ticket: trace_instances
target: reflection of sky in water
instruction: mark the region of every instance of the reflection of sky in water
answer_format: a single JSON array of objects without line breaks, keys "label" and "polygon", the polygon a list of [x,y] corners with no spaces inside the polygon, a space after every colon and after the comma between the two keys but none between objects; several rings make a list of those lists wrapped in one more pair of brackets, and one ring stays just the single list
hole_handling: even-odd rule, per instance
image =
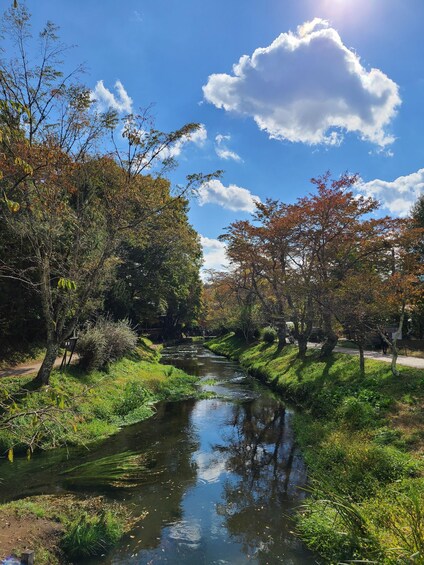
[{"label": "reflection of sky in water", "polygon": [[197,465],[197,474],[198,480],[208,483],[217,482],[222,474],[226,471],[226,458],[220,454],[218,455],[211,453],[209,454],[200,452],[193,455],[193,458]]},{"label": "reflection of sky in water", "polygon": [[[168,440],[165,446],[161,440],[157,449],[166,449],[168,469],[173,468],[166,483],[149,486],[154,507],[139,529],[134,531],[134,541],[114,552],[104,560],[89,563],[112,565],[143,564],[150,565],[165,563],[172,565],[243,565],[247,563],[258,565],[309,565],[316,561],[289,532],[294,526],[285,516],[292,506],[299,503],[298,484],[303,484],[305,479],[302,461],[293,448],[293,435],[290,425],[291,415],[264,389],[243,373],[235,363],[216,356],[198,346],[167,349],[164,362],[171,363],[203,378],[212,378],[218,382],[226,398],[202,400],[192,403],[186,413],[183,435],[177,419],[167,428],[165,419],[158,422]],[[139,493],[139,503],[148,502],[142,489]],[[184,402],[174,406],[184,411]],[[181,464],[187,465],[183,474]],[[173,443],[173,436],[180,438]],[[166,492],[168,482],[171,490]]]}]

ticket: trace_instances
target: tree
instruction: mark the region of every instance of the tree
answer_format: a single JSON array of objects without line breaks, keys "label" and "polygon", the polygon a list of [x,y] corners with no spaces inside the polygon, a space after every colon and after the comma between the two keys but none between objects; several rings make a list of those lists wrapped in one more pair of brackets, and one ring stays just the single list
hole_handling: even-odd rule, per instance
[{"label": "tree", "polygon": [[169,206],[164,208],[160,213],[150,217],[142,230],[123,241],[120,251],[121,261],[118,267],[116,280],[107,296],[105,307],[117,318],[129,317],[133,324],[146,327],[160,327],[163,336],[174,337],[180,333],[183,327],[192,323],[198,315],[201,302],[201,285],[199,277],[199,270],[201,262],[201,249],[197,234],[189,224],[187,219],[188,201],[181,198],[176,200],[169,194],[170,186],[169,181],[163,180],[159,183],[146,176],[142,182],[150,185],[149,192],[159,191],[164,199],[169,199]]},{"label": "tree", "polygon": [[336,294],[335,300],[336,316],[342,327],[347,338],[358,346],[360,363],[360,372],[363,377],[365,374],[365,348],[375,334],[384,317],[384,310],[381,309],[381,305],[377,295],[381,282],[377,273],[373,269],[368,270],[362,269],[362,270],[350,273],[342,282]]},{"label": "tree", "polygon": [[[119,250],[124,238],[143,230],[149,219],[170,205],[170,198],[154,199],[147,189],[142,177],[147,171],[156,182],[175,165],[169,151],[180,139],[189,137],[198,128],[198,124],[189,124],[174,132],[164,133],[155,129],[147,112],[137,115],[126,116],[121,125],[113,112],[98,113],[89,90],[77,83],[75,73],[64,76],[61,70],[61,58],[65,49],[58,41],[54,27],[50,22],[40,34],[40,60],[31,64],[28,55],[32,46],[28,14],[23,6],[7,13],[7,30],[17,46],[17,57],[0,61],[0,116],[1,140],[0,169],[3,173],[1,184],[4,200],[1,212],[1,221],[6,222],[9,230],[25,243],[29,251],[24,261],[25,269],[15,267],[11,262],[0,266],[0,276],[17,278],[40,295],[45,327],[47,352],[37,377],[37,384],[48,384],[50,374],[60,346],[89,311],[96,307],[119,261]],[[187,184],[174,194],[174,202],[214,175],[198,175],[187,176]],[[99,142],[105,143],[106,133],[112,140],[111,150],[104,156],[98,154]],[[115,130],[119,127],[119,138]]]},{"label": "tree", "polygon": [[[422,269],[415,249],[422,231],[413,229],[404,220],[384,218],[377,220],[366,220],[363,225],[368,231],[360,249],[352,256],[357,258],[352,263],[335,294],[335,315],[342,325],[346,333],[359,347],[361,373],[364,374],[364,347],[371,336],[377,333],[392,349],[392,374],[397,375],[398,342],[401,338],[407,313],[411,311],[416,303],[423,295],[423,286],[419,279]],[[398,329],[388,336],[387,328],[395,325]]]},{"label": "tree", "polygon": [[244,292],[243,308],[251,307],[253,296],[257,298],[269,323],[276,327],[278,338],[278,349],[284,347],[286,340],[287,302],[284,290],[286,281],[287,259],[287,231],[291,227],[280,224],[276,226],[275,217],[283,218],[285,206],[273,201],[268,201],[264,204],[258,203],[256,212],[253,217],[253,222],[243,221],[235,222],[228,227],[226,233],[220,238],[228,243],[227,254],[238,275],[239,286]]},{"label": "tree", "polygon": [[238,321],[240,308],[237,296],[237,285],[234,280],[233,273],[225,271],[220,272],[213,270],[209,270],[203,288],[203,327],[210,332],[220,334],[234,330],[239,327]]},{"label": "tree", "polygon": [[[424,297],[417,300],[411,312],[412,322],[412,330],[414,334],[421,339],[424,339]],[[416,229],[424,230],[424,195],[421,195],[413,207],[411,211],[412,226]],[[420,257],[420,262],[424,264],[424,232],[421,232],[421,237],[417,238],[416,250]]]},{"label": "tree", "polygon": [[390,228],[387,218],[374,219],[367,216],[378,208],[378,202],[370,198],[355,195],[352,190],[357,181],[357,175],[344,174],[338,179],[330,179],[330,172],[311,181],[316,187],[316,192],[298,200],[297,205],[302,211],[304,221],[302,233],[303,246],[309,249],[309,255],[314,258],[314,270],[310,290],[319,308],[326,338],[321,350],[321,356],[326,357],[332,352],[337,342],[337,336],[333,326],[335,311],[335,294],[350,270],[364,258],[375,253],[384,243],[384,237]]},{"label": "tree", "polygon": [[381,282],[378,294],[382,310],[386,312],[386,320],[395,322],[397,329],[390,338],[386,333],[382,323],[379,327],[380,336],[390,345],[392,352],[392,359],[391,368],[394,376],[398,376],[399,372],[397,368],[398,342],[401,338],[407,314],[423,301],[424,293],[424,286],[423,281],[424,267],[417,249],[422,239],[423,230],[410,227],[408,221],[398,220],[398,230],[392,233],[387,257],[385,270],[381,269],[380,274]]}]

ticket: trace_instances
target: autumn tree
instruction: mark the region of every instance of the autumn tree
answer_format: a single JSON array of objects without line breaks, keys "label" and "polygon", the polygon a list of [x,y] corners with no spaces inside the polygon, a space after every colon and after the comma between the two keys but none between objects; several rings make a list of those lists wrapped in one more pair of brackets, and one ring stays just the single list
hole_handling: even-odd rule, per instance
[{"label": "autumn tree", "polygon": [[361,376],[365,376],[365,348],[375,336],[382,325],[385,318],[386,309],[381,307],[381,298],[378,294],[381,286],[381,280],[375,269],[361,269],[350,272],[341,283],[335,295],[335,315],[348,339],[357,345],[359,352],[359,364]]},{"label": "autumn tree", "polygon": [[286,282],[287,258],[287,240],[286,227],[280,224],[276,227],[275,216],[283,217],[282,205],[273,201],[269,201],[265,204],[257,203],[257,209],[252,222],[246,221],[239,221],[231,224],[221,239],[227,242],[227,254],[234,268],[234,272],[238,274],[239,287],[245,297],[244,304],[245,308],[249,307],[254,296],[257,298],[267,319],[277,330],[279,350],[286,344],[287,301],[284,289]]},{"label": "autumn tree", "polygon": [[383,244],[387,226],[385,220],[372,219],[369,215],[378,208],[378,201],[354,194],[353,189],[357,181],[357,175],[344,174],[338,179],[330,179],[330,172],[326,174],[311,181],[316,187],[316,191],[298,200],[297,205],[303,212],[302,245],[309,250],[309,255],[314,258],[314,270],[310,290],[319,309],[325,336],[325,340],[320,353],[324,358],[332,352],[337,342],[337,335],[334,329],[335,311],[335,294],[352,267],[369,254],[375,253],[379,246]]},{"label": "autumn tree", "polygon": [[[393,375],[398,376],[397,361],[399,350],[398,342],[402,337],[407,317],[424,300],[424,285],[423,280],[424,268],[418,248],[422,239],[423,229],[411,227],[408,221],[397,220],[397,229],[391,233],[384,267],[380,266],[380,285],[376,294],[376,300],[381,304],[381,310],[386,313],[386,323],[380,323],[378,328],[381,336],[392,349],[392,360],[391,367]],[[392,335],[387,335],[386,328],[389,324],[397,326]]]},{"label": "autumn tree", "polygon": [[[18,51],[8,60],[4,57],[0,62],[0,120],[1,138],[0,169],[3,175],[1,186],[3,197],[0,221],[7,223],[8,229],[24,242],[29,252],[22,267],[7,261],[0,266],[0,276],[18,279],[40,295],[45,327],[47,352],[37,377],[38,384],[46,384],[61,344],[96,304],[119,261],[119,248],[125,237],[143,229],[150,217],[158,214],[171,203],[169,198],[154,199],[143,183],[143,174],[148,173],[157,181],[176,164],[170,157],[172,146],[183,138],[187,138],[198,128],[198,124],[189,124],[174,132],[166,133],[156,130],[148,114],[126,116],[121,124],[113,112],[99,113],[89,90],[77,82],[75,73],[63,75],[61,59],[66,49],[58,42],[55,27],[49,23],[39,36],[40,58],[35,62],[28,55],[33,49],[28,12],[21,6],[8,12],[6,19],[8,36]],[[191,175],[175,195],[175,199],[182,198],[211,176]],[[107,155],[99,155],[99,148],[105,146],[106,137],[112,140]]]},{"label": "autumn tree", "polygon": [[238,285],[234,280],[232,272],[224,271],[218,271],[211,269],[206,272],[207,277],[203,287],[203,310],[202,314],[204,327],[209,331],[218,334],[231,331],[237,328],[240,314],[240,306],[237,294],[237,289]]},{"label": "autumn tree", "polygon": [[[411,312],[412,320],[412,330],[417,337],[424,340],[424,297],[417,300]],[[424,195],[421,195],[411,210],[412,228],[424,230]],[[424,236],[422,231],[421,236],[417,238],[416,251],[419,255],[419,261],[424,264]]]}]

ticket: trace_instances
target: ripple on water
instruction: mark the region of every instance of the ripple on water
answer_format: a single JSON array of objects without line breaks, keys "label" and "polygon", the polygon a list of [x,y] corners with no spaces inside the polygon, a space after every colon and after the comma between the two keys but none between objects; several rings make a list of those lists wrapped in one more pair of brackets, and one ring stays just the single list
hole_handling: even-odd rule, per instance
[{"label": "ripple on water", "polygon": [[183,520],[175,523],[170,526],[168,536],[172,539],[181,544],[181,543],[188,544],[194,549],[198,548],[201,540],[202,535],[200,523],[192,521]]}]

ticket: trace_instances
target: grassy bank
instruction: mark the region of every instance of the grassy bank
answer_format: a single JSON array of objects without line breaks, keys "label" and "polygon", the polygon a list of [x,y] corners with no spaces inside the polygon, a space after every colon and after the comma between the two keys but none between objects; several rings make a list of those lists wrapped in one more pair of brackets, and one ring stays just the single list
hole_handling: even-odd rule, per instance
[{"label": "grassy bank", "polygon": [[424,440],[424,371],[401,367],[399,377],[393,377],[388,364],[366,360],[366,377],[360,377],[358,357],[338,353],[325,361],[319,360],[316,351],[309,352],[305,360],[297,360],[297,348],[289,346],[278,353],[276,346],[263,343],[248,345],[232,334],[211,341],[206,345],[213,351],[236,359],[254,375],[279,392],[282,397],[301,408],[295,418],[297,439],[302,448],[311,478],[311,495],[298,515],[298,532],[307,544],[318,552],[327,564],[358,560],[383,564],[424,563],[424,487],[423,470]]},{"label": "grassy bank", "polygon": [[34,424],[34,416],[16,418],[16,425],[11,429],[0,429],[0,453],[5,454],[12,447],[15,455],[25,451],[37,431],[37,444],[44,449],[50,449],[62,445],[86,445],[103,439],[115,433],[123,426],[141,421],[154,414],[154,404],[161,400],[178,400],[197,395],[196,379],[173,367],[159,364],[159,353],[144,339],[132,355],[111,365],[107,372],[95,371],[88,374],[81,371],[77,366],[69,368],[63,375],[56,370],[52,373],[50,386],[38,391],[26,391],[33,377],[3,378],[0,383],[3,395],[17,398],[17,412],[34,411],[57,406],[58,410],[43,417],[42,426],[39,421]]}]

